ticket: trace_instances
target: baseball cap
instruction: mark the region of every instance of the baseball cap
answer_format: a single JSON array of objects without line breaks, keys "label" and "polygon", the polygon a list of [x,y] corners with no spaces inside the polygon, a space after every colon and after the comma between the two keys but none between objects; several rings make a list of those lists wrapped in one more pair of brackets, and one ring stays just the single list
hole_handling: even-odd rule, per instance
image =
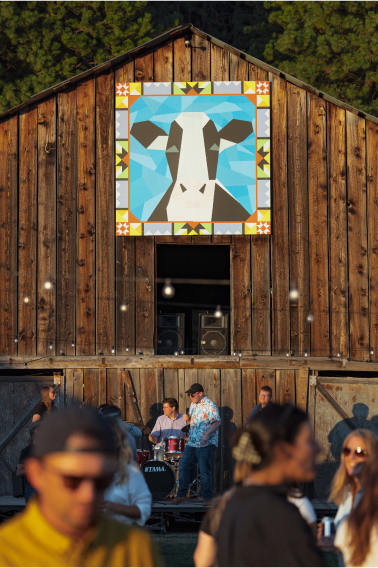
[{"label": "baseball cap", "polygon": [[103,418],[94,410],[88,407],[80,408],[77,406],[71,406],[50,414],[41,421],[41,426],[35,431],[35,446],[32,453],[33,457],[42,457],[46,455],[58,452],[69,452],[76,451],[71,448],[67,447],[67,441],[73,433],[82,433],[98,441],[98,447],[78,450],[79,451],[87,451],[113,454],[117,454],[117,443],[113,432],[107,420]]},{"label": "baseball cap", "polygon": [[186,391],[184,391],[188,394],[194,394],[200,392],[204,392],[204,389],[202,385],[198,383],[195,383],[191,385],[191,387]]}]

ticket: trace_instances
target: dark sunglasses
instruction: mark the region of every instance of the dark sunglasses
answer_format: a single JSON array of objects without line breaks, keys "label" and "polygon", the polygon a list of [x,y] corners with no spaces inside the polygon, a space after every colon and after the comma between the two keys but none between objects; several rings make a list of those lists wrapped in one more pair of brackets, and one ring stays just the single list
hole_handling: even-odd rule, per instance
[{"label": "dark sunglasses", "polygon": [[74,476],[59,474],[62,479],[64,487],[72,491],[76,491],[85,480],[88,480],[93,482],[97,491],[101,491],[106,489],[110,484],[113,478],[113,475],[109,475],[96,477],[84,476]]},{"label": "dark sunglasses", "polygon": [[196,395],[200,393],[195,393],[193,394],[189,394],[190,398],[192,398],[196,396]]},{"label": "dark sunglasses", "polygon": [[368,455],[368,450],[364,449],[360,448],[362,447],[357,447],[357,449],[353,450],[351,448],[345,447],[342,449],[342,453],[344,456],[348,456],[351,454],[357,456],[357,457],[366,456]]}]

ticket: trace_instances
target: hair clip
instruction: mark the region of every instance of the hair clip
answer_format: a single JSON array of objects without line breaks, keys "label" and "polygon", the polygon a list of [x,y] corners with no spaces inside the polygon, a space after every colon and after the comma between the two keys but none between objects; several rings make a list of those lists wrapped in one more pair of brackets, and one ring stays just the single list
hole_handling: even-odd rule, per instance
[{"label": "hair clip", "polygon": [[241,435],[237,445],[233,448],[232,453],[233,458],[238,461],[245,461],[252,464],[257,464],[261,463],[262,459],[252,442],[250,435],[246,432],[242,432],[244,433]]}]

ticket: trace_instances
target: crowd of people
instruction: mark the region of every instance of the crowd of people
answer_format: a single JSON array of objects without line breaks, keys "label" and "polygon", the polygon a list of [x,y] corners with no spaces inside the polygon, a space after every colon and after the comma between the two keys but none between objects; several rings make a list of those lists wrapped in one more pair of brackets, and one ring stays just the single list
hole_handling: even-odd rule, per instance
[{"label": "crowd of people", "polygon": [[[171,503],[179,504],[188,499],[188,487],[194,467],[199,467],[204,503],[209,506],[200,527],[194,561],[197,566],[325,566],[324,552],[336,553],[341,566],[378,566],[378,437],[369,429],[354,430],[344,439],[340,465],[332,482],[330,499],[339,506],[334,520],[335,534],[326,534],[322,523],[317,523],[312,504],[302,491],[302,484],[314,481],[316,473],[316,459],[319,449],[306,413],[290,404],[283,405],[273,404],[271,387],[261,387],[258,404],[252,409],[244,428],[238,431],[233,441],[234,486],[222,495],[212,499],[211,459],[218,441],[218,430],[221,424],[218,408],[205,394],[202,385],[195,383],[186,391],[192,402],[185,416],[179,413],[176,398],[166,398],[163,402],[163,415],[158,418],[149,439],[158,446],[172,434],[187,438],[179,467],[179,486],[177,496]],[[70,406],[57,412],[54,404],[55,394],[53,387],[42,387],[42,401],[35,410],[30,430],[30,443],[21,453],[16,475],[26,476],[25,498],[27,505],[24,511],[0,525],[0,566],[157,566],[162,564],[159,551],[144,526],[151,514],[152,498],[143,474],[136,461],[136,446],[143,434],[140,429],[122,419],[120,408],[105,403],[96,411],[90,408]]]}]

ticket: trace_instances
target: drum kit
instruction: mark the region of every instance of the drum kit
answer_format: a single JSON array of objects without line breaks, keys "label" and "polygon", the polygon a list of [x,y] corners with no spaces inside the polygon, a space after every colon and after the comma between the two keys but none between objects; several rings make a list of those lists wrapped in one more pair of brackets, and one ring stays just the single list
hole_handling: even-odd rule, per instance
[{"label": "drum kit", "polygon": [[169,497],[175,497],[177,494],[179,470],[179,462],[182,456],[185,446],[185,439],[181,437],[172,436],[163,439],[161,446],[156,445],[153,447],[154,457],[152,460],[148,460],[149,455],[149,451],[137,450],[138,457],[137,461],[143,473],[148,487],[154,500],[160,500]]}]

